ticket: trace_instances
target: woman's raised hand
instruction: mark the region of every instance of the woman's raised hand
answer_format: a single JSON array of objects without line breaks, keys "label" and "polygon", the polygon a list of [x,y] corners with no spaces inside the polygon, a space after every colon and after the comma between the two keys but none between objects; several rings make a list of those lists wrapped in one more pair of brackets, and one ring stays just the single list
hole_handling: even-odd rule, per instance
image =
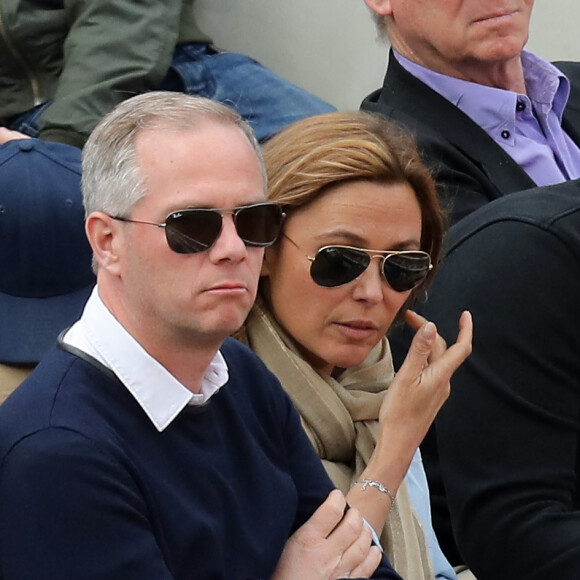
[{"label": "woman's raised hand", "polygon": [[473,328],[472,318],[468,311],[463,312],[459,320],[459,334],[455,343],[449,347],[437,332],[435,325],[413,311],[406,311],[405,318],[408,325],[417,330],[406,357],[390,386],[381,408],[380,417],[381,430],[396,427],[396,435],[408,438],[408,443],[417,447],[421,442],[439,410],[450,394],[450,378],[456,370],[471,353]]},{"label": "woman's raised hand", "polygon": [[[359,479],[368,478],[382,483],[394,496],[405,476],[416,450],[425,436],[437,413],[450,394],[450,377],[471,352],[473,324],[470,313],[465,311],[460,318],[458,339],[452,346],[448,347],[442,337],[438,335],[435,325],[416,313],[408,311],[405,316],[408,324],[417,330],[404,363],[392,381],[384,397],[379,414],[379,437],[369,462]],[[384,493],[364,491],[361,485],[354,485],[346,496],[350,505],[357,507],[377,532],[382,529],[391,507],[391,496]]]}]

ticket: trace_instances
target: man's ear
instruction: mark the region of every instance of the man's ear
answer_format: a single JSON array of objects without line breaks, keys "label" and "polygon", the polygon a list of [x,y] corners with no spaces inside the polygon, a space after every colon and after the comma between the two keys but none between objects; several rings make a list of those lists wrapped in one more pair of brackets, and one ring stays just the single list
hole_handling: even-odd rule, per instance
[{"label": "man's ear", "polygon": [[109,271],[114,274],[118,273],[119,263],[119,242],[122,238],[122,223],[118,222],[108,215],[102,212],[93,212],[87,218],[85,224],[85,229],[87,237],[93,251],[94,257],[99,267]]},{"label": "man's ear", "polygon": [[368,8],[377,14],[381,16],[387,16],[392,14],[391,0],[364,0],[364,1]]}]

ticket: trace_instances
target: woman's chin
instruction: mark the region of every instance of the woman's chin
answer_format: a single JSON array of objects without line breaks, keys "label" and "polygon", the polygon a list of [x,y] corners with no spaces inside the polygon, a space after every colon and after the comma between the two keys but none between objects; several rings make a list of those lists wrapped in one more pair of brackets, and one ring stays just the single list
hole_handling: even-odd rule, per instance
[{"label": "woman's chin", "polygon": [[332,363],[335,368],[342,368],[344,369],[356,367],[362,364],[366,359],[371,349],[356,349],[356,351],[352,351],[341,356],[338,356],[333,359]]}]

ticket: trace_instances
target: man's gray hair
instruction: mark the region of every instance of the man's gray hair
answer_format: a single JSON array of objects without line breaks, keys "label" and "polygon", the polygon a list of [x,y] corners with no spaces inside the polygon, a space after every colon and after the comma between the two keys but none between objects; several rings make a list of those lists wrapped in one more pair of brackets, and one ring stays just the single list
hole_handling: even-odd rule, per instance
[{"label": "man's gray hair", "polygon": [[377,35],[378,40],[388,43],[389,42],[388,31],[388,19],[387,17],[377,13],[369,8],[369,10],[374,21],[376,27]]},{"label": "man's gray hair", "polygon": [[136,160],[136,137],[143,130],[194,130],[197,125],[208,121],[238,127],[247,138],[257,155],[262,171],[264,185],[266,189],[266,174],[260,147],[251,128],[236,111],[209,99],[177,92],[153,91],[125,100],[104,117],[91,134],[85,145],[82,157],[82,186],[85,214],[88,215],[94,211],[101,211],[116,217],[126,217],[134,205],[148,193]]}]

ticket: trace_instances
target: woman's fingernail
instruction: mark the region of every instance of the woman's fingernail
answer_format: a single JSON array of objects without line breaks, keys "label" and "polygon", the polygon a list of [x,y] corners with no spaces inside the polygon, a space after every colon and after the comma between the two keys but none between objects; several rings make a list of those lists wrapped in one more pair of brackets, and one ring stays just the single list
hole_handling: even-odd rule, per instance
[{"label": "woman's fingernail", "polygon": [[435,338],[437,330],[435,324],[432,322],[427,322],[424,327],[423,334],[424,332],[424,338],[429,341],[433,340]]}]

